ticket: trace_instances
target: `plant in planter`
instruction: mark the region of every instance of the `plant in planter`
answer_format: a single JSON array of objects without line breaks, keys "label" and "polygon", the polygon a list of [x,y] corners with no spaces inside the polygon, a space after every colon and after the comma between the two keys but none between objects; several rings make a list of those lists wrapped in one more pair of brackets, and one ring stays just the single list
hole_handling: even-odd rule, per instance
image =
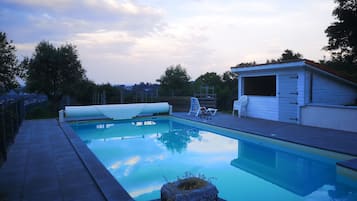
[{"label": "plant in planter", "polygon": [[202,175],[196,176],[186,173],[185,178],[180,178],[174,182],[170,182],[164,185],[161,189],[161,201],[218,201],[218,191],[216,187]]}]

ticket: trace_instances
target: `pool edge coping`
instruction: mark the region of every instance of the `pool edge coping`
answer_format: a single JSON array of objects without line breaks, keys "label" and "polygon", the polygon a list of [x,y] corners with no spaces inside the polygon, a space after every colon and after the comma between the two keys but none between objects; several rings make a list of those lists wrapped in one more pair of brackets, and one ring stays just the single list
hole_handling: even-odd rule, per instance
[{"label": "pool edge coping", "polygon": [[301,147],[309,149],[313,149],[317,151],[329,153],[338,155],[342,155],[351,157],[350,159],[339,161],[336,162],[336,169],[341,168],[339,169],[344,168],[342,169],[345,170],[340,172],[348,172],[348,175],[354,174],[352,178],[356,180],[357,182],[357,168],[350,165],[345,163],[346,162],[352,160],[356,160],[357,162],[357,155],[352,155],[348,153],[344,152],[341,152],[337,150],[332,150],[321,147],[315,146],[313,146],[293,141],[271,136],[265,135],[261,133],[252,131],[251,130],[237,129],[227,127],[223,126],[219,126],[214,124],[212,124],[207,121],[203,122],[204,121],[197,121],[190,119],[185,118],[178,116],[171,115],[170,118],[174,118],[178,119],[182,121],[186,121],[193,122],[197,124],[202,124],[208,126],[210,126],[216,129],[223,129],[230,130],[234,132],[242,132],[246,134],[251,135],[251,137],[258,137],[268,139],[271,141],[275,141],[279,143],[284,143],[297,146],[301,146]]},{"label": "pool edge coping", "polygon": [[[138,119],[153,118],[151,117],[158,118],[173,118],[177,119],[181,121],[187,121],[192,122],[196,124],[202,124],[206,126],[210,126],[216,129],[223,129],[235,132],[242,132],[251,136],[252,137],[257,137],[267,139],[271,141],[275,141],[279,143],[284,143],[296,146],[300,146],[304,148],[320,151],[336,155],[348,156],[351,158],[338,161],[336,162],[336,166],[342,167],[348,169],[355,172],[356,176],[357,174],[357,168],[345,163],[346,162],[352,160],[357,160],[357,155],[352,154],[345,152],[344,152],[337,150],[333,150],[317,146],[296,142],[289,140],[273,136],[265,135],[264,134],[247,129],[237,129],[224,126],[220,126],[213,124],[208,121],[199,121],[178,116],[174,115],[156,115],[158,116],[154,116],[146,117],[148,116],[133,118],[134,119]],[[83,122],[87,122],[96,121],[99,119],[87,119],[82,121]],[[102,121],[114,121],[116,120],[102,119]],[[77,120],[75,121],[79,121],[81,120]],[[68,122],[72,122],[74,121],[70,121]]]},{"label": "pool edge coping", "polygon": [[[73,130],[68,123],[73,122],[81,122],[80,120],[71,121],[59,122],[61,128],[67,137],[74,149],[98,187],[107,200],[123,200],[123,195],[128,196],[125,200],[134,200],[129,194],[114,177],[104,166],[89,148],[85,144]],[[200,124],[211,127],[215,129],[223,129],[235,132],[242,132],[252,137],[264,138],[269,140],[305,148],[334,154],[350,156],[353,159],[348,159],[351,160],[357,159],[357,156],[337,151],[326,149],[320,147],[307,145],[308,144],[299,143],[288,140],[283,139],[265,135],[260,133],[249,130],[229,128],[229,127],[215,125],[208,122],[197,121],[177,116],[171,115],[156,115],[158,116],[145,117],[141,117],[130,119],[132,120],[137,119],[154,118],[170,118],[175,119],[181,121],[185,121],[192,122],[196,124]],[[336,167],[336,175],[344,177],[357,181],[357,169],[342,163],[349,160],[343,160],[335,163]],[[98,121],[98,119],[93,120],[87,119],[82,122]],[[97,178],[98,174],[97,170],[98,171],[105,175],[101,175],[100,174],[101,178]],[[115,121],[108,119],[99,119],[102,121]],[[114,186],[111,186],[107,183],[114,184]],[[93,169],[93,166],[97,166],[97,167]],[[86,153],[81,153],[82,150]],[[118,193],[122,195],[117,195]]]},{"label": "pool edge coping", "polygon": [[135,201],[129,194],[107,169],[105,167],[94,154],[73,130],[67,122],[58,122],[59,126],[76,153],[79,158],[87,170],[89,174],[92,178],[98,188],[106,200],[111,201]]},{"label": "pool edge coping", "polygon": [[238,132],[236,131],[241,132],[255,136],[257,136],[273,140],[281,141],[284,142],[298,145],[311,148],[320,150],[328,152],[331,152],[343,155],[350,156],[357,159],[357,155],[352,154],[345,152],[342,151],[329,149],[317,146],[306,144],[299,142],[295,142],[295,141],[277,137],[276,136],[266,135],[262,133],[247,129],[237,129],[223,126],[219,126],[214,124],[210,124],[208,121],[202,122],[204,121],[197,121],[190,119],[185,118],[178,116],[173,116],[171,117],[177,118],[181,120],[192,121],[190,122],[201,123],[210,126],[217,127],[218,129],[221,128]]}]

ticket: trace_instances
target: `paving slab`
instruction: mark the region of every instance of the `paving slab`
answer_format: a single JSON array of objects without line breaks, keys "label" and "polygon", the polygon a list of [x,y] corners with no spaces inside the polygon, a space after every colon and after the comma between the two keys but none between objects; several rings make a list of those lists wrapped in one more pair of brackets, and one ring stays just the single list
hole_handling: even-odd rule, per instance
[{"label": "paving slab", "polygon": [[[216,115],[208,119],[196,117],[193,115],[187,115],[187,113],[178,112],[171,114],[175,117],[205,123],[207,124],[245,132],[257,135],[294,143],[316,148],[354,156],[357,158],[357,132],[352,132],[315,127],[308,126],[304,126],[296,124],[252,118],[241,118],[227,114],[218,112]],[[344,167],[357,171],[357,160],[351,160],[344,163],[342,162],[338,164],[344,164]]]},{"label": "paving slab", "polygon": [[54,200],[90,200],[97,201],[106,200],[88,172],[86,168],[81,162],[55,119],[48,119],[46,120],[32,120],[23,122],[14,143],[10,148],[8,154],[8,159],[0,169],[0,200],[24,200],[29,201]]},{"label": "paving slab", "polygon": [[[80,139],[66,126],[61,127],[55,119],[39,120],[24,121],[15,140],[8,153],[8,159],[0,169],[0,200],[63,200],[132,200],[121,186],[116,181],[103,179],[105,177],[111,177],[110,175]],[[241,131],[272,138],[350,155],[357,157],[357,133],[305,126],[259,119],[233,117],[227,114],[217,113],[212,119],[205,119],[189,116],[185,113],[174,113],[173,116],[180,118],[201,122],[212,125]],[[338,163],[350,169],[357,170],[357,159]]]}]

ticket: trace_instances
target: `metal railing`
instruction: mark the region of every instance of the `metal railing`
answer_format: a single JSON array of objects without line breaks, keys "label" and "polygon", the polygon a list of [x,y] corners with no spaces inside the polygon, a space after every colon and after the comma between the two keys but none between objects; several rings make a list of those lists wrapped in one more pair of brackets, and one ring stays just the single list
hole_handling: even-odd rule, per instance
[{"label": "metal railing", "polygon": [[15,142],[14,141],[15,137],[22,122],[25,116],[25,111],[24,100],[23,98],[20,98],[16,99],[6,99],[0,100],[0,167],[5,160],[6,162],[7,156],[7,152],[9,145],[10,145]]}]

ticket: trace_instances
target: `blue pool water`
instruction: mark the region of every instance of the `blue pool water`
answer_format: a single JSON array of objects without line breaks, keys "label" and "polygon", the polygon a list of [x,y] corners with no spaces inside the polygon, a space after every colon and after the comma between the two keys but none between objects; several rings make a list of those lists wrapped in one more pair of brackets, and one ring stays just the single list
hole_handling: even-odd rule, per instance
[{"label": "blue pool water", "polygon": [[201,174],[210,179],[212,183],[216,185],[219,191],[219,197],[228,200],[260,201],[265,200],[285,201],[318,200],[357,200],[357,188],[349,183],[340,181],[336,174],[335,160],[321,157],[270,145],[266,143],[262,144],[256,141],[244,139],[239,136],[232,138],[218,134],[211,130],[197,127],[169,119],[147,119],[113,122],[73,123],[72,127],[77,135],[86,143],[89,148],[119,182],[135,200],[151,200],[160,198],[160,187],[168,181],[174,181],[187,173],[195,175]]}]

